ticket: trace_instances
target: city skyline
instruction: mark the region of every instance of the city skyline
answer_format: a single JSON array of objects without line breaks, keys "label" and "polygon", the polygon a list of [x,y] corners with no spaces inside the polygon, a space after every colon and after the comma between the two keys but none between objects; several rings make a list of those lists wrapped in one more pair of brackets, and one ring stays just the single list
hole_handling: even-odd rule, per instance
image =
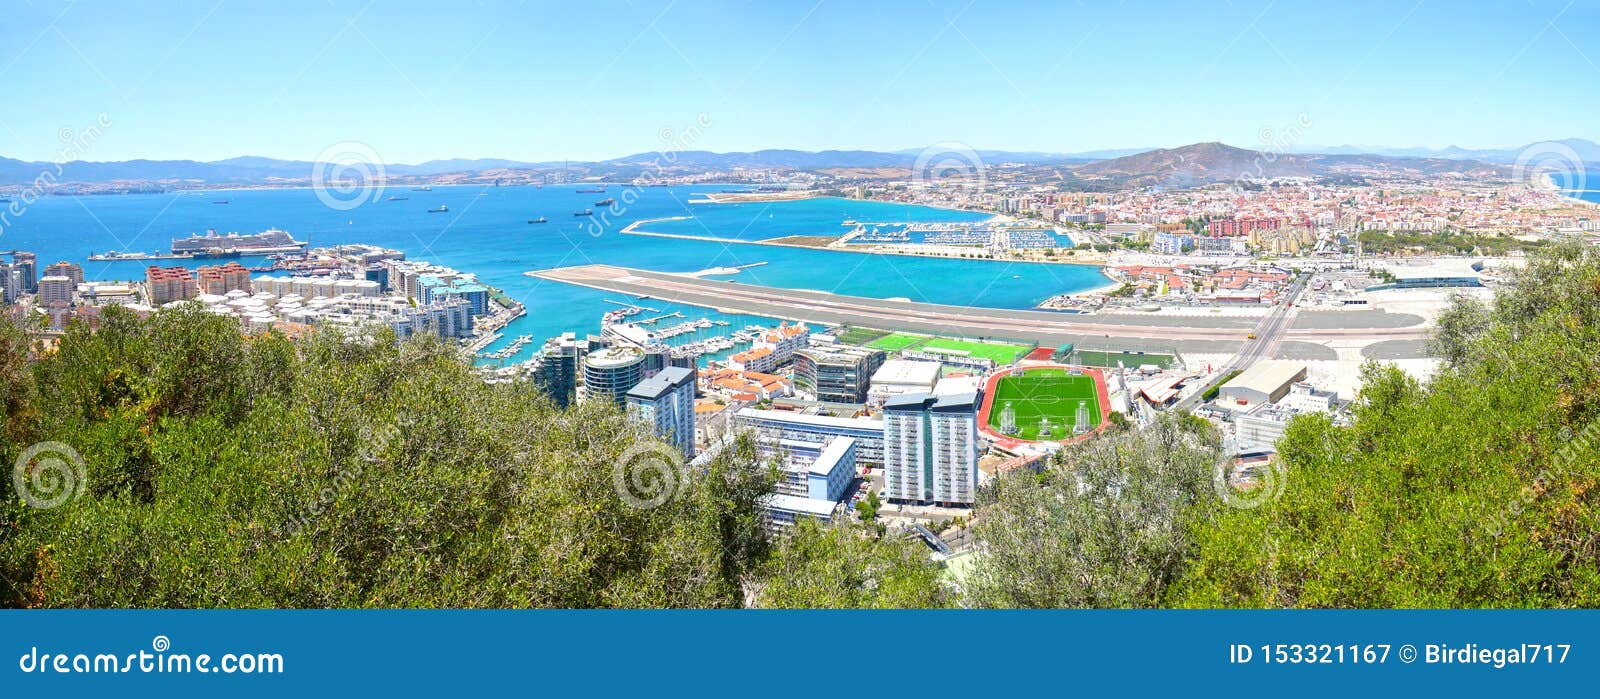
[{"label": "city skyline", "polygon": [[[1511,148],[1554,138],[1600,139],[1584,119],[1600,99],[1575,87],[1600,70],[1577,39],[1597,17],[1596,9],[1565,2],[1510,5],[1468,15],[1441,4],[1359,5],[1338,17],[1317,16],[1309,5],[1234,2],[1200,10],[932,3],[924,10],[857,8],[823,2],[754,8],[679,2],[452,8],[446,16],[430,5],[330,1],[275,9],[199,1],[120,14],[74,4],[23,6],[0,32],[0,75],[22,93],[51,98],[0,118],[0,155],[23,160],[57,160],[63,134],[106,123],[93,145],[72,152],[83,160],[274,158],[310,161],[332,144],[359,140],[391,164],[454,158],[502,158],[522,161],[601,160],[663,148],[734,153],[766,149],[899,151],[945,141],[986,149],[1055,153],[1166,147],[1213,140],[1267,151],[1325,146]],[[698,124],[692,144],[680,136]]]}]

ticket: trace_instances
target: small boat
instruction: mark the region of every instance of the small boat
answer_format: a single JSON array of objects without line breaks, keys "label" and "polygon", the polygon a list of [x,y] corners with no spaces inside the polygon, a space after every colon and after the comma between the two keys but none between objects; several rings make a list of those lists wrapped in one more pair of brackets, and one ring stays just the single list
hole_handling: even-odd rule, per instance
[{"label": "small boat", "polygon": [[448,212],[449,210],[447,205],[442,205],[437,208],[428,209],[428,213],[441,213]]},{"label": "small boat", "polygon": [[540,224],[548,222],[545,217],[541,216],[536,219],[529,219],[528,222],[530,224]]},{"label": "small boat", "polygon": [[385,201],[405,201],[409,200],[409,197],[399,196],[389,196]]},{"label": "small boat", "polygon": [[609,206],[616,202],[613,198],[608,197],[594,203],[594,206]]},{"label": "small boat", "polygon": [[592,210],[587,209],[578,211],[573,212],[573,216],[577,217],[592,216],[593,214]]}]

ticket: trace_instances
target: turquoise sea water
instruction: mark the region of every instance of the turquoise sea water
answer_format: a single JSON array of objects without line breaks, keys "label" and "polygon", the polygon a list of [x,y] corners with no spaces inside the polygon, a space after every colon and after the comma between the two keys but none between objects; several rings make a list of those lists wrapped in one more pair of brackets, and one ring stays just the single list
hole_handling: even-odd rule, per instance
[{"label": "turquoise sea water", "polygon": [[[834,199],[752,204],[687,204],[715,186],[630,188],[612,185],[605,194],[576,193],[573,186],[522,187],[436,186],[431,193],[392,188],[351,211],[328,208],[310,188],[42,198],[5,222],[0,234],[0,249],[36,251],[42,265],[62,260],[80,263],[90,279],[142,279],[145,262],[88,262],[92,251],[167,252],[172,238],[206,231],[254,233],[275,226],[315,245],[366,243],[404,250],[410,259],[428,260],[473,273],[527,306],[527,316],[511,324],[495,348],[524,333],[537,340],[511,361],[526,359],[544,338],[564,331],[595,332],[613,294],[526,277],[529,270],[594,263],[612,264],[668,272],[687,272],[761,262],[768,264],[717,279],[777,287],[993,308],[1027,308],[1052,295],[1104,285],[1107,280],[1096,267],[889,256],[622,235],[617,231],[637,220],[679,216],[692,218],[648,224],[647,230],[756,240],[786,235],[839,233],[844,220],[976,221],[987,218],[981,214],[877,202]],[[676,306],[656,300],[646,304],[666,312],[682,310],[688,318],[723,318],[704,309]],[[729,331],[727,327],[678,337],[680,342]],[[727,317],[733,328],[770,319]],[[200,261],[163,261],[162,265],[200,266]],[[580,209],[594,209],[594,218],[572,216]],[[617,200],[610,208],[594,204],[607,196]],[[245,258],[244,265],[264,264],[263,258]],[[542,215],[549,223],[527,224]],[[388,196],[408,197],[405,201],[386,201]],[[447,205],[447,213],[426,212]]]}]

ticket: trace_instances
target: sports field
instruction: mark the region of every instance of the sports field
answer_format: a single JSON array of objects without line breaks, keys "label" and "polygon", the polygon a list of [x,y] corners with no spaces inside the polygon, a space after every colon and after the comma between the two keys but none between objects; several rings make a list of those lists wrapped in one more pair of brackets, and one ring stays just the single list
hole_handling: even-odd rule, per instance
[{"label": "sports field", "polygon": [[1029,351],[1031,347],[1024,345],[970,341],[901,333],[894,333],[869,342],[868,347],[890,351],[920,350],[929,351],[945,351],[966,356],[971,356],[989,359],[1000,365],[1006,365],[1014,362],[1016,358]]},{"label": "sports field", "polygon": [[[988,420],[990,428],[1003,434],[1004,415],[1008,405],[1014,413],[1018,432],[1011,435],[1026,440],[1046,439],[1059,440],[1073,437],[1080,403],[1087,409],[1090,429],[1100,424],[1101,412],[1094,378],[1087,375],[1072,375],[1067,370],[1056,368],[1031,368],[1019,375],[1015,373],[1000,377],[995,389]],[[1040,435],[1041,421],[1047,419],[1052,430],[1048,436]]]},{"label": "sports field", "polygon": [[1116,368],[1119,361],[1128,369],[1133,369],[1146,364],[1154,365],[1162,369],[1172,368],[1176,360],[1171,354],[1159,353],[1099,351],[1085,350],[1078,350],[1073,353],[1070,363],[1084,366]]},{"label": "sports field", "polygon": [[836,334],[836,338],[842,343],[852,345],[866,345],[891,333],[887,331],[855,327],[841,329]]}]

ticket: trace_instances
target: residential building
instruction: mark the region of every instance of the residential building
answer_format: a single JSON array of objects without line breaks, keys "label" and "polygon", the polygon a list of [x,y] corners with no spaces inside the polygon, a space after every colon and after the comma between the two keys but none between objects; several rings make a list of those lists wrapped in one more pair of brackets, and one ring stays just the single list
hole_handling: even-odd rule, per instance
[{"label": "residential building", "polygon": [[81,266],[70,262],[61,261],[50,265],[44,268],[41,276],[62,276],[67,277],[74,286],[81,284],[85,282],[83,271]]},{"label": "residential building", "polygon": [[163,268],[152,265],[146,269],[147,301],[151,306],[158,306],[173,302],[191,299],[198,295],[198,286],[192,271],[182,267]]},{"label": "residential building", "polygon": [[884,424],[882,420],[867,418],[842,418],[785,411],[744,408],[735,415],[735,429],[753,429],[761,439],[776,442],[787,440],[824,444],[837,437],[850,437],[856,441],[856,460],[863,465],[882,465],[884,452]]},{"label": "residential building", "polygon": [[844,498],[856,475],[856,461],[857,441],[850,437],[833,437],[822,443],[788,439],[775,442],[764,440],[760,442],[763,452],[768,456],[777,456],[785,475],[776,488],[780,493],[836,502]]},{"label": "residential building", "polygon": [[908,394],[892,397],[884,406],[884,439],[885,495],[890,501],[951,506],[970,506],[975,502],[977,485],[978,433],[977,416],[982,394],[974,392],[954,395]]},{"label": "residential building", "polygon": [[60,275],[48,275],[40,279],[37,300],[40,306],[46,307],[58,302],[66,304],[72,303],[76,286],[69,277]]},{"label": "residential building", "polygon": [[772,367],[765,369],[745,367],[746,370],[764,372],[792,361],[794,351],[808,347],[810,334],[809,328],[803,324],[789,325],[780,323],[778,327],[764,332],[752,345],[752,349],[771,349]]},{"label": "residential building", "polygon": [[1159,254],[1177,255],[1185,252],[1195,246],[1194,236],[1168,233],[1158,233],[1153,236],[1150,248],[1151,252]]},{"label": "residential building", "polygon": [[667,367],[629,389],[624,396],[630,417],[648,426],[655,435],[674,444],[686,459],[692,459],[695,451],[695,396],[696,370],[679,367]]},{"label": "residential building", "polygon": [[770,347],[754,347],[750,349],[742,351],[729,356],[729,365],[736,369],[743,371],[762,373],[770,373],[775,370],[778,364],[776,352]]},{"label": "residential building", "polygon": [[534,383],[548,395],[556,406],[563,408],[569,407],[575,399],[584,360],[589,352],[599,348],[599,342],[593,338],[579,339],[575,333],[568,332],[560,336],[548,339],[533,361],[532,374]]},{"label": "residential building", "polygon": [[583,373],[586,398],[593,400],[609,400],[620,406],[624,406],[626,393],[644,379],[645,353],[636,347],[612,346],[588,353],[583,362]]},{"label": "residential building", "polygon": [[249,271],[237,262],[231,261],[222,266],[201,266],[196,271],[200,293],[222,295],[237,290],[248,292],[252,290],[251,280]]}]

